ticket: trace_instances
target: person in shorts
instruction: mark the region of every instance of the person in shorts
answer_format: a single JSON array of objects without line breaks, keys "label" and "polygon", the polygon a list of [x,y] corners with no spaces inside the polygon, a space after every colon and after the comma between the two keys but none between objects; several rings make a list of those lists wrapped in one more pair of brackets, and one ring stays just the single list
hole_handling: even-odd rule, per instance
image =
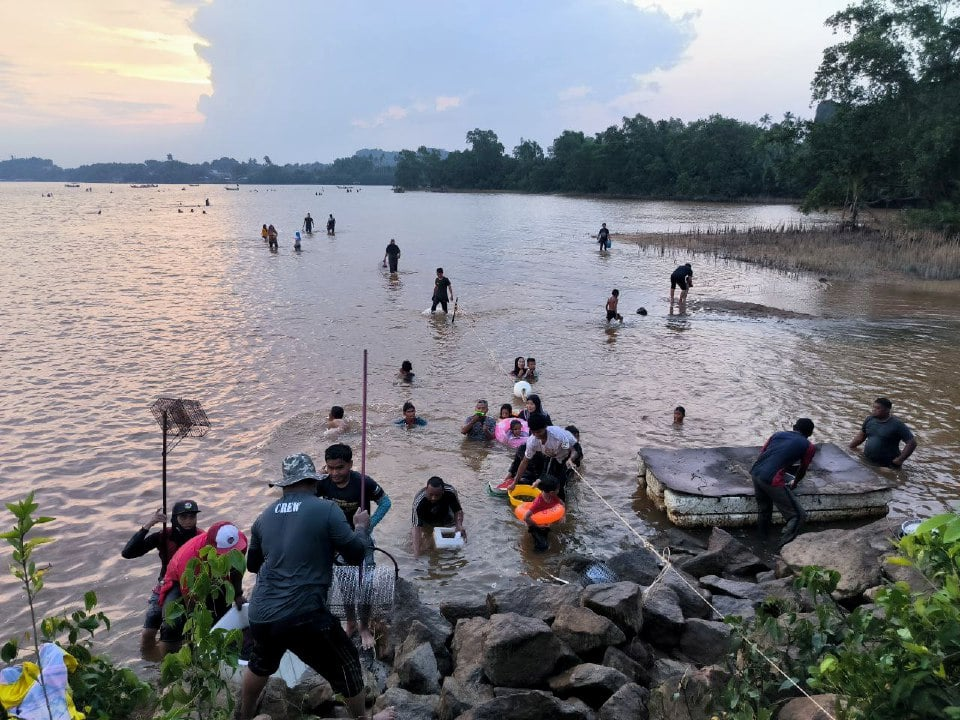
[{"label": "person in shorts", "polygon": [[[288,456],[281,462],[282,476],[272,484],[283,489],[283,497],[267,506],[253,524],[247,556],[247,570],[258,575],[249,606],[250,631],[253,642],[248,666],[243,671],[239,720],[251,720],[257,713],[257,701],[269,678],[279,667],[283,654],[289,650],[328,681],[336,692],[343,696],[350,715],[355,718],[366,717],[364,680],[358,651],[327,606],[327,596],[332,580],[333,557],[338,553],[349,563],[359,564],[372,544],[369,532],[370,516],[366,510],[358,509],[352,518],[356,530],[352,530],[341,508],[334,502],[317,496],[318,473],[310,456],[301,453]],[[375,720],[392,720],[395,716],[394,708],[390,707],[373,716]]]},{"label": "person in shorts", "polygon": [[691,263],[687,263],[676,268],[670,276],[671,290],[670,300],[673,304],[676,287],[680,287],[681,291],[679,300],[681,304],[685,302],[689,288],[693,286],[693,272]]}]

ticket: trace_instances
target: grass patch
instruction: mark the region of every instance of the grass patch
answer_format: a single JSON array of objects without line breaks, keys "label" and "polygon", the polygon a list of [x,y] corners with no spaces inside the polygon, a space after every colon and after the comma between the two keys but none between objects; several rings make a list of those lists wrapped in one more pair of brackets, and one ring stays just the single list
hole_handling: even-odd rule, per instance
[{"label": "grass patch", "polygon": [[834,277],[852,278],[894,274],[905,277],[932,280],[951,280],[960,278],[960,235],[951,235],[929,230],[846,228],[839,226],[782,225],[774,227],[755,227],[744,230],[730,227],[674,233],[648,233],[615,235],[618,241],[635,243],[644,249],[682,248],[720,258],[748,262],[785,271],[802,271]]}]

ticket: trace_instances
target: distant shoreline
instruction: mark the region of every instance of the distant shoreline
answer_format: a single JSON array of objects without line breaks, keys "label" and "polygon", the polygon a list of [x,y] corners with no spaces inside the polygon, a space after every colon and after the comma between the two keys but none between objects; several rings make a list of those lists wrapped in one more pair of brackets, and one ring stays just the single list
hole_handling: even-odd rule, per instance
[{"label": "distant shoreline", "polygon": [[960,238],[927,230],[915,231],[894,228],[850,230],[838,227],[788,227],[782,228],[751,228],[744,230],[729,228],[706,232],[612,234],[615,241],[637,244],[642,247],[679,248],[724,259],[741,261],[789,272],[806,272],[831,278],[860,279],[881,277],[905,280],[960,280]]}]

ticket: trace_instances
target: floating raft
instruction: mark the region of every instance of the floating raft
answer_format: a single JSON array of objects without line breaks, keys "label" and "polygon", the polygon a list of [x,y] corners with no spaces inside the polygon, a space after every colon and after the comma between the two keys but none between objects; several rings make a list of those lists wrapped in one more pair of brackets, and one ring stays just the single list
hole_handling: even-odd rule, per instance
[{"label": "floating raft", "polygon": [[[646,449],[639,451],[639,484],[656,506],[666,512],[671,522],[680,527],[756,525],[758,511],[749,470],[759,454],[760,447],[718,447],[674,450]],[[895,482],[851,457],[835,444],[817,445],[817,453],[806,475],[794,491],[801,505],[808,513],[808,521],[828,521],[886,516]],[[779,514],[774,508],[774,522],[783,522]]]}]

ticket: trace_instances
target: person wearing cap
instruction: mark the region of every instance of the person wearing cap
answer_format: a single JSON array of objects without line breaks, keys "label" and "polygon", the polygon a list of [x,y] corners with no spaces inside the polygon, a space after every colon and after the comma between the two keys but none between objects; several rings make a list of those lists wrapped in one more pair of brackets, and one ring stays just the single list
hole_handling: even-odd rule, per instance
[{"label": "person wearing cap", "polygon": [[[283,654],[289,650],[328,681],[335,690],[346,698],[346,704],[352,718],[366,717],[364,680],[357,649],[327,606],[327,595],[333,579],[333,559],[338,552],[348,563],[360,565],[371,546],[369,513],[360,507],[352,517],[356,530],[352,529],[340,507],[332,501],[317,496],[317,485],[320,477],[309,454],[300,453],[288,456],[281,462],[282,476],[271,485],[282,488],[283,495],[264,509],[253,524],[246,568],[258,577],[250,599],[249,618],[253,647],[242,678],[239,719],[249,720],[255,716],[257,701],[270,676],[278,669]],[[391,707],[375,715],[376,720],[392,720],[395,710]]]},{"label": "person wearing cap", "polygon": [[[194,500],[180,500],[173,505],[170,521],[170,527],[166,527],[167,518],[162,508],[157,510],[130,539],[121,551],[121,556],[126,559],[131,559],[141,557],[156,548],[160,556],[160,569],[156,583],[151,593],[141,635],[140,647],[142,655],[148,659],[156,659],[157,647],[157,634],[161,627],[163,617],[159,599],[160,589],[169,561],[183,545],[203,532],[197,525],[197,518],[200,508]],[[150,528],[160,523],[164,525],[163,530],[151,533]]]},{"label": "person wearing cap", "polygon": [[426,528],[454,526],[466,541],[466,532],[463,526],[464,515],[457,491],[453,486],[446,483],[440,477],[434,476],[427,481],[426,486],[419,491],[415,497],[413,503],[411,540],[415,556],[419,556]]},{"label": "person wearing cap", "polygon": [[758,530],[762,540],[766,538],[772,519],[773,505],[777,507],[786,522],[777,546],[778,550],[797,537],[807,517],[793,490],[804,476],[815,455],[816,446],[808,440],[814,430],[814,422],[808,418],[798,418],[791,431],[781,431],[774,434],[766,441],[750,471],[758,506]]},{"label": "person wearing cap", "polygon": [[548,424],[547,418],[541,413],[532,413],[528,421],[530,435],[525,446],[524,455],[515,472],[504,481],[500,487],[511,491],[519,478],[523,478],[530,463],[540,452],[546,460],[539,475],[532,484],[536,487],[540,478],[551,475],[559,480],[558,494],[561,500],[565,500],[565,480],[567,476],[566,464],[577,441],[575,436],[563,428]]},{"label": "person wearing cap", "polygon": [[[187,619],[185,615],[173,621],[167,619],[170,607],[176,600],[182,598],[186,604],[190,603],[188,567],[192,560],[201,559],[201,550],[206,547],[214,547],[219,556],[234,550],[247,552],[247,538],[233,522],[221,521],[212,525],[206,532],[196,536],[181,547],[169,562],[160,588],[158,602],[164,613],[164,621],[160,629],[160,646],[161,656],[176,651],[182,641],[183,628]],[[217,622],[230,608],[224,596],[214,596],[208,599],[208,605]],[[236,607],[241,608],[244,601],[242,590],[242,572],[231,569],[229,579],[234,588]]]}]

